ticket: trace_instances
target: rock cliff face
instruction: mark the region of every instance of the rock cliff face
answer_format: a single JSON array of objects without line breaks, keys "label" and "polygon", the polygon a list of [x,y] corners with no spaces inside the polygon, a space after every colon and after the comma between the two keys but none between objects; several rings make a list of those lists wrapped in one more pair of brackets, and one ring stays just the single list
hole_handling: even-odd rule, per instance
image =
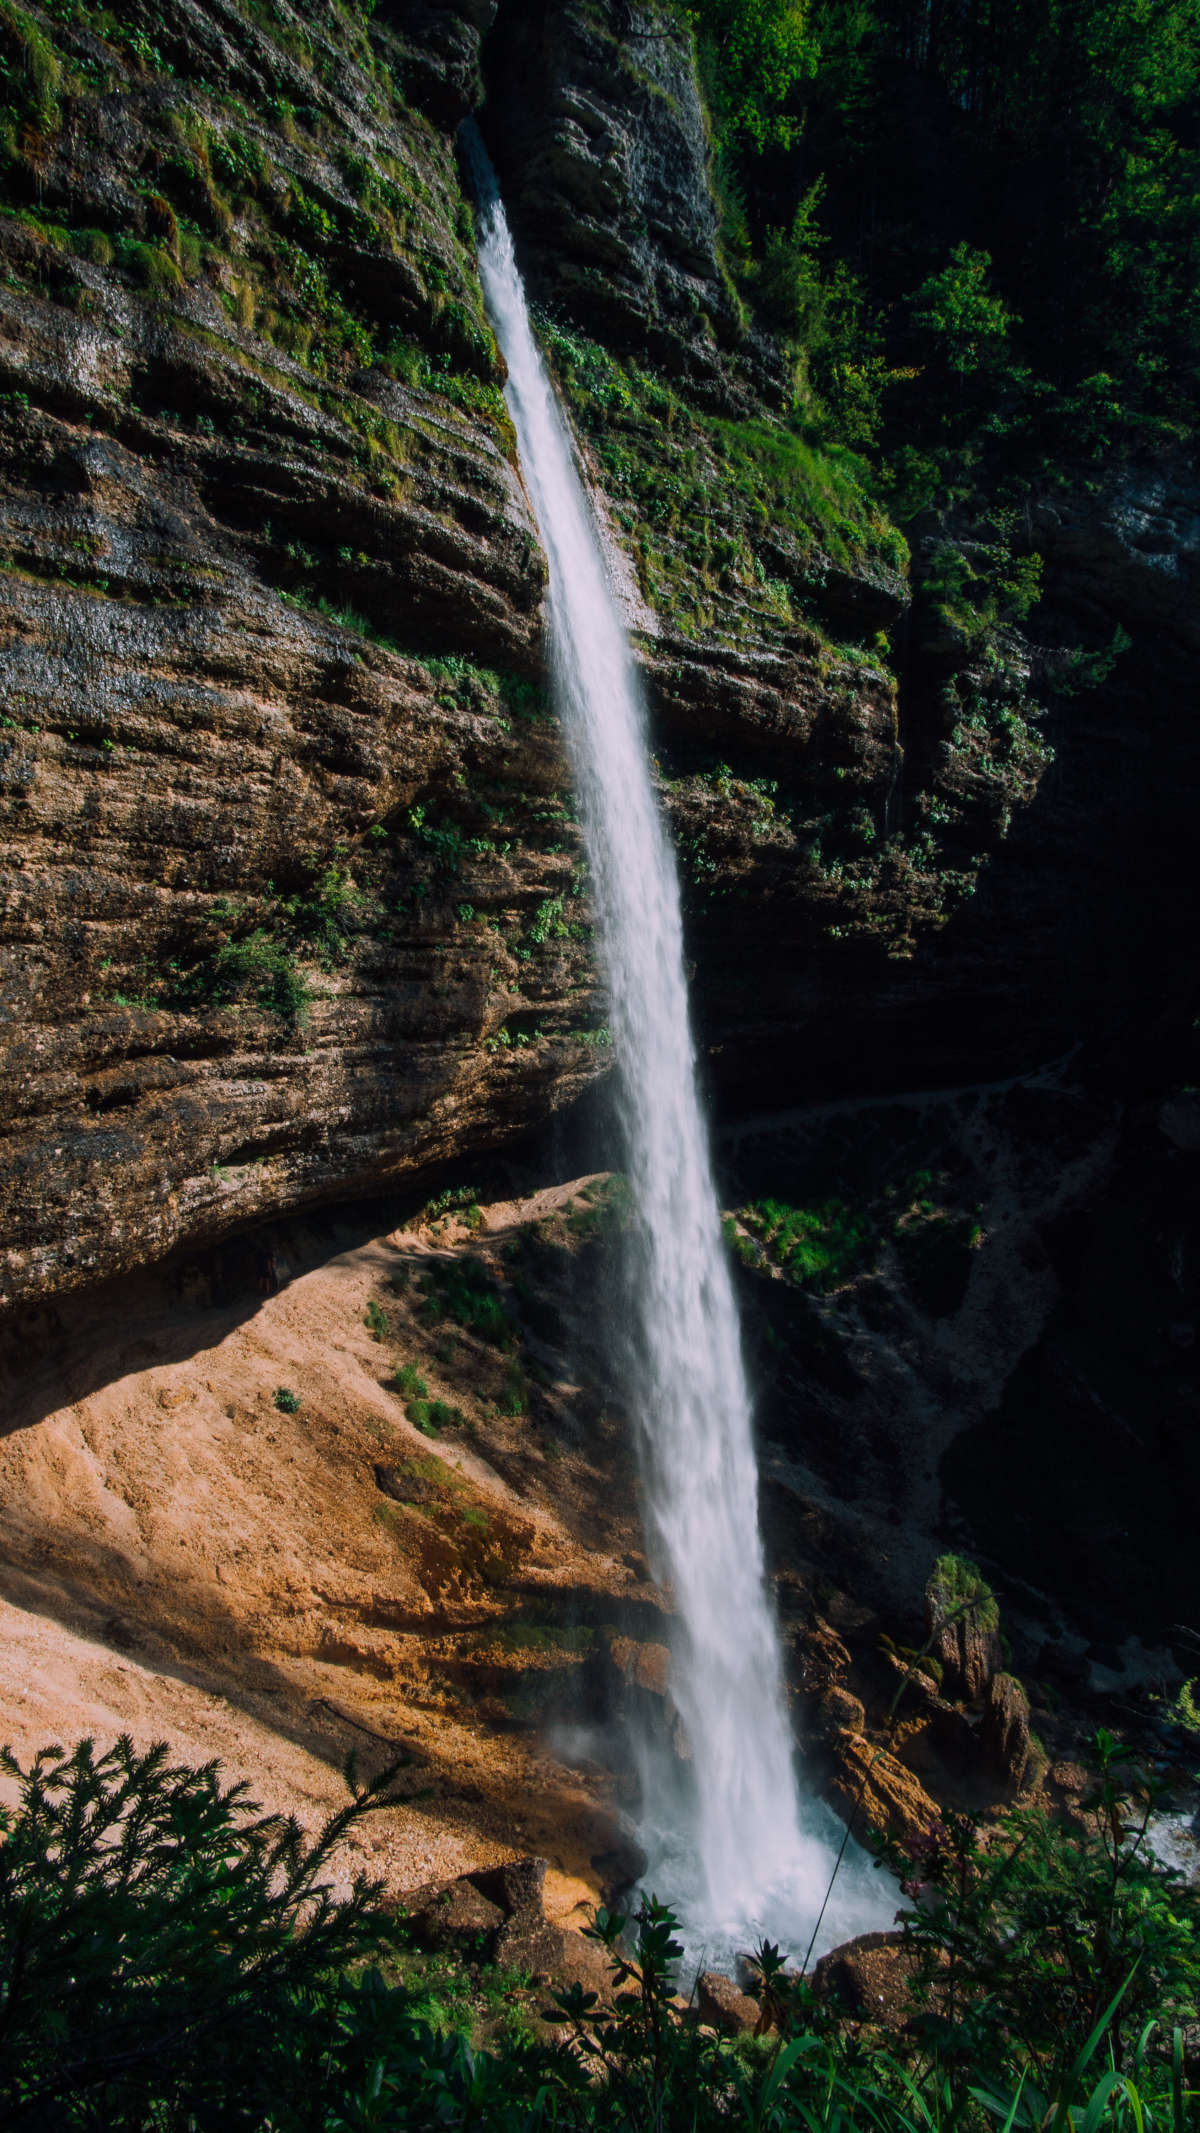
[{"label": "rock cliff face", "polygon": [[0,224],[5,698],[0,753],[4,817],[3,981],[6,1063],[1,1166],[7,1296],[67,1286],[303,1200],[372,1187],[524,1131],[595,1072],[586,935],[563,767],[537,684],[542,567],[511,453],[452,155],[444,134],[394,100],[388,72],[405,54],[286,13],[275,39],[235,8],[174,10],[158,61],[64,31],[56,125],[11,163],[29,205]]},{"label": "rock cliff face", "polygon": [[[5,876],[2,940],[7,1062],[0,1168],[6,1298],[66,1287],[314,1199],[379,1187],[515,1137],[572,1099],[606,1063],[569,793],[540,682],[541,561],[517,474],[450,131],[475,99],[491,6],[396,6],[367,31],[289,7],[268,27],[229,0],[203,9],[180,0],[144,23],[30,18],[10,57],[9,212],[0,226],[5,702],[0,740]],[[669,619],[648,655],[664,724],[688,757],[667,792],[699,881],[725,868],[752,901],[803,865],[798,829],[758,788],[779,761],[815,782],[849,774],[848,800],[881,808],[897,765],[892,681],[833,652],[747,552],[712,611],[676,640]],[[608,31],[587,37],[570,8],[502,17],[493,44],[498,83],[540,36],[547,112],[568,110],[566,164],[549,139],[529,147],[537,168],[568,172],[584,107],[619,129],[620,213],[591,215],[632,240],[643,338],[693,384],[750,403],[747,364],[722,369],[705,315],[735,329],[717,264],[698,101],[683,49],[656,26],[636,63]],[[830,564],[781,514],[769,527],[797,586],[824,584]],[[756,757],[737,792],[701,767],[732,749]],[[559,264],[587,266],[561,229]]]},{"label": "rock cliff face", "polygon": [[[719,257],[716,212],[708,184],[706,132],[694,81],[688,34],[679,21],[654,6],[561,4],[561,0],[537,0],[534,5],[502,5],[489,47],[484,123],[535,298],[566,313],[607,345],[648,354],[722,405],[748,398],[727,360],[748,338]],[[779,361],[759,346],[759,364],[782,383]]]},{"label": "rock cliff face", "polygon": [[[1200,496],[1183,464],[1164,462],[1030,500],[1047,595],[1025,626],[974,630],[932,597],[910,604],[906,549],[843,455],[820,452],[786,417],[786,379],[723,274],[696,81],[674,19],[646,0],[382,0],[371,18],[280,0],[139,0],[116,16],[31,4],[0,15],[0,657],[0,1259],[4,1590],[127,1657],[118,1679],[72,1645],[70,1696],[38,1702],[26,1746],[84,1704],[116,1728],[137,1689],[149,1738],[170,1718],[189,1754],[258,1726],[332,1757],[360,1738],[393,1741],[397,1707],[451,1801],[432,1859],[417,1809],[390,1870],[398,1887],[511,1844],[513,1792],[537,1796],[537,1843],[578,1813],[566,1902],[597,1892],[605,1789],[499,1737],[572,1704],[591,1719],[664,1697],[662,1597],[649,1588],[597,1302],[616,1281],[602,1268],[565,1338],[570,1282],[538,1284],[604,1215],[588,1187],[500,1216],[486,1277],[520,1314],[493,1352],[442,1267],[444,1233],[366,1246],[282,1218],[358,1194],[430,1192],[585,1098],[610,1063],[572,797],[544,684],[541,560],[481,303],[454,128],[477,110],[503,178],[549,357],[595,486],[645,674],[661,793],[682,865],[697,1027],[718,1107],[763,1442],[764,1522],[789,1634],[829,1602],[868,1655],[917,1594],[947,1532],[1018,1568],[1025,1614],[1005,1608],[1024,1665],[1058,1652],[1071,1695],[1117,1637],[1100,1592],[1115,1565],[1149,1639],[1185,1614],[1194,1518],[1198,1273],[1193,831],[1200,785],[1193,693]],[[861,1701],[840,1674],[809,1696],[815,1737],[841,1741],[841,1783],[866,1763]],[[879,1810],[921,1818],[955,1742],[928,1765],[877,1765]],[[927,555],[979,547],[970,525],[914,527]],[[1017,1705],[997,1715],[996,1762],[1020,1761]],[[471,1265],[478,1238],[471,1208],[451,1242]],[[1099,679],[1116,624],[1132,644]],[[1158,1471],[1179,1484],[1164,1521]]]},{"label": "rock cliff face", "polygon": [[[1194,480],[1179,463],[1076,484],[1030,503],[1029,537],[1045,558],[1044,598],[1029,624],[980,631],[929,599],[908,613],[902,547],[843,476],[776,422],[784,380],[729,298],[715,236],[694,83],[677,24],[656,7],[548,0],[499,10],[483,51],[485,132],[499,167],[550,353],[658,633],[647,623],[646,662],[689,896],[697,1013],[714,1073],[732,1112],[805,1094],[1003,1074],[1039,1065],[1086,1037],[1103,1042],[1172,983],[1192,909],[1185,856],[1200,773],[1190,722],[1178,715],[1193,624]],[[925,554],[976,558],[980,536],[946,525],[916,529]],[[1121,624],[1134,644],[1100,688],[1087,659]],[[765,927],[770,960],[754,951]]]}]

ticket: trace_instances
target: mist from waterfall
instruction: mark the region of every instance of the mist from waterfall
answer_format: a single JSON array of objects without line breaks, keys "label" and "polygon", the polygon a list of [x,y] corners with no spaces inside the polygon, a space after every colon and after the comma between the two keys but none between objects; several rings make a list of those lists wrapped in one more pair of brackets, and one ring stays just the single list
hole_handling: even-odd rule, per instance
[{"label": "mist from waterfall", "polygon": [[[527,487],[549,566],[549,631],[554,693],[579,802],[618,1075],[620,1112],[634,1212],[628,1405],[635,1421],[652,1563],[678,1606],[670,1685],[690,1750],[684,1761],[646,1745],[640,1837],[650,1859],[644,1885],[679,1911],[689,1949],[729,1950],[762,1932],[804,1954],[843,1831],[828,1809],[798,1800],[778,1638],[767,1594],[758,1518],[758,1478],[737,1317],[697,1087],[683,954],[678,876],[652,787],[640,685],[569,434],[536,344],[506,217],[482,142],[471,124],[464,130],[477,193],[480,269],[487,307],[509,371],[506,392]],[[893,1905],[856,1846],[850,1848],[817,1948],[888,1921]]]}]

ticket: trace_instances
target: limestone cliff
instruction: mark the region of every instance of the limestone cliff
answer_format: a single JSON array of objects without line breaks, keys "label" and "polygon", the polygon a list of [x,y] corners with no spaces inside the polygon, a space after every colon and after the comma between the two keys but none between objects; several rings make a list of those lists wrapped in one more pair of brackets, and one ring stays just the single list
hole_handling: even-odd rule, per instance
[{"label": "limestone cliff", "polygon": [[[0,223],[5,697],[3,717],[5,1102],[0,1168],[7,1298],[66,1287],[314,1199],[379,1187],[517,1136],[574,1096],[606,1063],[570,799],[540,680],[541,563],[516,469],[451,133],[479,92],[480,45],[492,8],[397,7],[377,21],[174,1],[154,17],[6,16],[10,210]],[[883,668],[835,652],[746,547],[721,598],[679,638],[664,584],[650,662],[665,726],[692,754],[669,791],[696,877],[723,871],[754,900],[805,868],[800,830],[765,792],[762,769],[849,780],[848,801],[880,809],[896,768],[893,684]],[[719,362],[681,294],[689,274],[736,333],[713,247],[699,105],[684,49],[673,44],[668,83],[618,70],[607,108],[625,98],[626,177],[683,264],[642,259],[643,281],[688,327],[688,382],[749,400],[752,365]],[[784,507],[767,529],[798,585],[823,586],[830,562]],[[701,766],[742,745],[763,759],[736,791]],[[570,8],[560,11],[569,61],[596,67]],[[686,194],[696,228],[681,241],[671,206]],[[511,64],[513,15],[505,15],[497,65]]]},{"label": "limestone cliff", "polygon": [[11,144],[10,178],[26,197],[0,224],[5,690],[0,766],[5,815],[3,1188],[8,1295],[66,1286],[299,1201],[370,1187],[520,1132],[584,1083],[597,1064],[585,923],[564,772],[537,681],[542,567],[516,473],[451,145],[393,89],[405,55],[389,36],[285,11],[271,33],[251,12],[179,6],[152,45],[132,20],[115,44],[53,23],[54,109]]}]

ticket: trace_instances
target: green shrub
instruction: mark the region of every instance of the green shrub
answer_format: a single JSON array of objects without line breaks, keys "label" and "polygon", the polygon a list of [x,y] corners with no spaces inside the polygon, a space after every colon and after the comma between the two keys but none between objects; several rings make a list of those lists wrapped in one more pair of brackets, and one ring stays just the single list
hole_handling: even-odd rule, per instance
[{"label": "green shrub", "polygon": [[[1062,2089],[1097,2029],[1112,2067],[1127,2072],[1142,2056],[1137,2040],[1147,2022],[1167,2025],[1190,2019],[1200,1993],[1200,1902],[1178,1873],[1158,1863],[1148,1843],[1148,1825],[1161,1788],[1103,1729],[1096,1736],[1097,1781],[1082,1802],[1084,1826],[1056,1824],[1041,1805],[1015,1810],[985,1835],[968,1815],[947,1815],[915,1851],[899,1857],[902,1890],[918,1902],[904,1920],[905,1938],[915,1954],[921,2040],[939,2053],[955,2086],[1010,2081],[1018,2060],[1041,2091]],[[969,1582],[960,1559],[947,1557],[957,1588]],[[1029,2117],[1040,2116],[1031,2094]]]},{"label": "green shrub", "polygon": [[61,59],[42,26],[10,0],[0,0],[0,85],[12,94],[19,110],[42,134],[56,132],[61,116],[59,99],[62,77]]},{"label": "green shrub", "polygon": [[364,1322],[375,1341],[381,1342],[387,1338],[389,1331],[389,1322],[386,1314],[378,1300],[373,1298],[368,1301]]},{"label": "green shrub", "polygon": [[410,1362],[397,1366],[392,1379],[392,1388],[405,1397],[415,1397],[423,1399],[427,1396],[428,1388],[425,1380],[414,1363]]},{"label": "green shrub", "polygon": [[299,940],[310,943],[323,960],[334,963],[344,960],[348,948],[347,922],[361,898],[347,866],[336,858],[320,870],[308,889],[280,900],[280,918]]},{"label": "green shrub", "polygon": [[845,1284],[872,1265],[878,1249],[878,1232],[867,1214],[841,1198],[832,1198],[807,1209],[767,1198],[742,1210],[742,1220],[760,1240],[769,1258],[799,1284],[825,1294]]},{"label": "green shrub", "polygon": [[504,1386],[496,1401],[497,1411],[506,1418],[518,1418],[527,1412],[529,1401],[528,1387],[523,1373],[516,1363],[510,1363],[507,1370]]},{"label": "green shrub", "polygon": [[274,1404],[277,1410],[286,1414],[295,1414],[301,1407],[301,1397],[293,1391],[285,1387],[279,1387],[274,1394]]},{"label": "green shrub", "polygon": [[420,1314],[430,1324],[448,1316],[466,1330],[495,1345],[511,1345],[517,1339],[517,1329],[504,1305],[498,1285],[481,1261],[469,1257],[444,1265],[435,1265],[426,1276],[426,1295]]},{"label": "green shrub", "polygon": [[[361,1815],[391,1800],[392,1769],[330,1819],[310,1845],[295,1823],[259,1814],[240,1785],[222,1789],[217,1770],[169,1766],[165,1748],[43,1749],[25,1769],[5,1750],[0,1761],[18,1804],[0,1812],[0,2118],[15,2133],[397,2133],[435,2127],[496,2133],[983,2133],[988,2125],[1052,2133],[1189,2133],[1198,2096],[1186,2087],[1180,2022],[1190,2018],[1197,1990],[1198,1899],[1148,1853],[1144,1819],[1153,1791],[1103,1734],[1089,1830],[1057,1829],[1037,1810],[1016,1811],[985,1847],[962,1817],[895,1862],[917,1904],[903,1919],[916,1977],[914,2015],[892,2035],[840,2018],[786,1973],[780,1952],[764,1942],[754,1957],[764,2036],[732,2042],[697,2024],[679,1996],[681,1950],[672,1913],[651,1899],[631,1919],[601,1911],[589,1931],[605,1955],[612,1985],[604,2004],[580,1985],[530,2000],[555,2026],[549,2034],[520,2019],[496,2031],[499,1998],[519,1987],[456,1957],[414,1955],[403,1920],[384,1918],[366,1882],[339,1899],[328,1887],[335,1848]],[[510,1576],[478,1514],[461,1528],[463,1545]],[[499,1639],[513,1650],[547,1651],[537,1627],[510,1622]],[[550,1649],[583,1654],[588,1634],[553,1631]],[[492,2028],[486,2050],[462,2032],[482,2019]]]},{"label": "green shrub", "polygon": [[429,1419],[435,1433],[450,1428],[460,1428],[464,1425],[465,1417],[459,1408],[437,1398],[429,1404]]},{"label": "green shrub", "polygon": [[313,995],[297,968],[291,950],[260,926],[243,939],[224,942],[207,961],[181,982],[180,997],[221,1006],[248,999],[294,1021],[302,1018]]},{"label": "green shrub", "polygon": [[163,245],[125,239],[120,242],[119,251],[120,263],[149,294],[160,297],[170,296],[183,286],[183,276],[177,262]]},{"label": "green shrub", "polygon": [[330,2044],[336,2027],[320,2014],[322,1983],[377,1940],[372,1887],[359,1876],[347,1901],[331,1896],[327,1875],[334,1851],[355,1819],[386,1800],[393,1771],[330,1818],[311,1844],[294,1821],[260,1814],[241,1783],[222,1788],[215,1762],[198,1770],[169,1764],[165,1744],[139,1755],[124,1736],[104,1755],[84,1740],[70,1753],[46,1747],[24,1768],[6,1748],[0,1764],[18,1792],[17,1808],[0,1811],[0,2120],[30,2133],[103,2126],[115,2133],[194,2123],[243,2127],[265,2124],[276,2105],[276,2081],[295,2051],[304,2057],[303,2023],[314,2019]]},{"label": "green shrub", "polygon": [[104,267],[110,266],[115,256],[115,249],[112,239],[103,231],[96,229],[83,229],[76,233],[73,242],[73,248],[78,254],[97,266]]}]

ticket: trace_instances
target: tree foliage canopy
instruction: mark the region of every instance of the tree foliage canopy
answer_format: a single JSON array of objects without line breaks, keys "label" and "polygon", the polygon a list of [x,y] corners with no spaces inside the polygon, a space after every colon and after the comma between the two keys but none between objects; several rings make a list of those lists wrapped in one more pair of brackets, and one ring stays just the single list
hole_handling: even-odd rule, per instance
[{"label": "tree foliage canopy", "polygon": [[[936,453],[1002,440],[1007,457],[1054,464],[1187,434],[1200,401],[1200,11],[1191,0],[810,0],[697,0],[693,9],[717,131],[717,172],[770,319],[792,335],[813,409],[856,442],[881,434]],[[853,379],[859,407],[846,404],[844,379]]]}]

